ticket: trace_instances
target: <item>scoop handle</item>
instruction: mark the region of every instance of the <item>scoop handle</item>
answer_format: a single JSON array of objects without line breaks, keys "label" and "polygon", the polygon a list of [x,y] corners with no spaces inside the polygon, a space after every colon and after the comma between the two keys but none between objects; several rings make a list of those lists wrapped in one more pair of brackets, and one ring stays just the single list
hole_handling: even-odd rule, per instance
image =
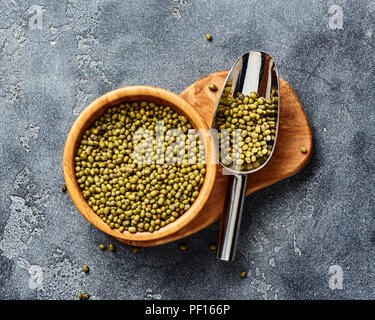
[{"label": "scoop handle", "polygon": [[247,175],[241,174],[232,176],[228,190],[225,208],[221,220],[219,241],[218,245],[217,258],[224,261],[234,261],[236,251],[242,213],[244,201],[246,195]]}]

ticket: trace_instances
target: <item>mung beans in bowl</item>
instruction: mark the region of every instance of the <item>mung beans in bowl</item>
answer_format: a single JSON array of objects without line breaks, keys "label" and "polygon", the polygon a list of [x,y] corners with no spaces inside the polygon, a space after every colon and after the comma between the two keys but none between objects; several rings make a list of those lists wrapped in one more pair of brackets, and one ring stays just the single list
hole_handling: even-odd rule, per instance
[{"label": "mung beans in bowl", "polygon": [[177,232],[191,222],[199,213],[210,195],[216,175],[215,154],[211,137],[207,125],[196,110],[181,97],[164,89],[146,86],[132,86],[114,90],[101,96],[84,109],[74,123],[68,135],[65,146],[63,163],[66,185],[73,202],[84,217],[101,230],[120,240],[137,245],[157,244],[157,240]]}]

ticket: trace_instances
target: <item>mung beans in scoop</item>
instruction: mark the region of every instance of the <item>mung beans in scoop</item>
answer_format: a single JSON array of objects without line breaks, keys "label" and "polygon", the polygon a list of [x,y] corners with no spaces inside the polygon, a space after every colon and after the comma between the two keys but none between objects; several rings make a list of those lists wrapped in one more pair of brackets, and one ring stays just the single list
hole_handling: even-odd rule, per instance
[{"label": "mung beans in scoop", "polygon": [[[144,101],[123,104],[109,108],[83,135],[75,158],[75,170],[77,181],[85,199],[96,214],[111,228],[117,229],[121,232],[127,231],[131,233],[142,232],[153,232],[175,221],[189,209],[196,199],[203,184],[206,171],[203,145],[198,135],[193,133],[193,127],[186,117],[168,106],[161,106],[151,102]],[[161,137],[160,139],[150,139],[145,133]],[[136,152],[140,142],[144,148]],[[193,153],[196,157],[196,162],[190,160]],[[156,154],[163,154],[162,162]]]},{"label": "mung beans in scoop", "polygon": [[273,89],[268,99],[262,97],[256,92],[252,92],[246,95],[239,92],[235,98],[232,94],[232,82],[228,81],[226,84],[221,100],[220,100],[214,127],[219,130],[220,158],[222,163],[239,171],[248,171],[256,168],[265,162],[270,155],[274,144],[278,111],[278,89]]}]

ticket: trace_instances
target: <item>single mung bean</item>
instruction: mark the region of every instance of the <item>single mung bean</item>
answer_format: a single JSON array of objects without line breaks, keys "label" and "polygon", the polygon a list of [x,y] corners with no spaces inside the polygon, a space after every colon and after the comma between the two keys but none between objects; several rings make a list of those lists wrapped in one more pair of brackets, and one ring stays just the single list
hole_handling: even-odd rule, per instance
[{"label": "single mung bean", "polygon": [[84,300],[88,300],[90,297],[91,296],[87,293],[85,293],[84,295],[83,293],[83,298]]},{"label": "single mung bean", "polygon": [[139,248],[137,247],[132,247],[132,252],[135,253],[139,252]]}]

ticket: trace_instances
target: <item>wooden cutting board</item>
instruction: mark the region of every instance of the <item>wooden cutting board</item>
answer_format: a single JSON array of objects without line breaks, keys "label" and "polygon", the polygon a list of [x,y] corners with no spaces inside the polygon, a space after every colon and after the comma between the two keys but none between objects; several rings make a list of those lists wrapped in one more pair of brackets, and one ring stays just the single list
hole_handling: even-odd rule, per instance
[{"label": "wooden cutting board", "polygon": [[[254,192],[291,176],[297,173],[307,164],[311,157],[313,146],[313,139],[311,127],[308,118],[296,93],[288,82],[280,78],[280,106],[279,131],[275,150],[271,159],[265,167],[249,176],[246,195],[248,196]],[[190,235],[199,231],[217,221],[221,216],[224,206],[227,189],[229,180],[229,176],[223,176],[221,168],[218,164],[217,168],[218,172],[213,190],[208,200],[198,216],[191,223],[180,230],[164,238],[152,241],[139,243],[138,246],[154,246],[170,242]],[[227,75],[229,71],[220,71],[201,78],[183,91],[180,95],[194,107],[201,115],[210,127],[218,100]],[[218,89],[215,93],[208,89],[208,84],[215,84]],[[305,154],[301,152],[301,147],[305,147],[308,151]]]}]

